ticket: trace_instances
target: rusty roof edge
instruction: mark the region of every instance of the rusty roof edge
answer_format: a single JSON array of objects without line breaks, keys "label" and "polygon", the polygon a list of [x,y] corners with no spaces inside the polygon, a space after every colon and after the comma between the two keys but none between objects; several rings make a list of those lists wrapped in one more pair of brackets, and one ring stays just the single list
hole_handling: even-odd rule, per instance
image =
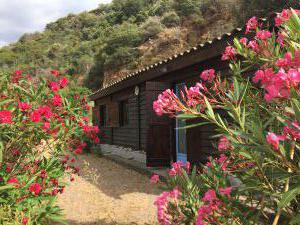
[{"label": "rusty roof edge", "polygon": [[182,57],[195,51],[200,50],[205,47],[213,44],[217,42],[232,36],[238,33],[242,33],[242,31],[245,31],[245,28],[236,28],[231,31],[231,32],[223,34],[224,35],[215,38],[209,41],[204,42],[199,44],[180,53],[177,53],[170,57],[150,65],[148,65],[141,69],[137,70],[134,72],[128,74],[122,78],[118,79],[118,80],[111,83],[111,84],[107,85],[96,91],[88,97],[92,100],[102,97],[101,92],[114,87],[116,85],[122,83],[122,81],[127,80],[131,78],[141,74],[144,72],[154,69],[160,65],[167,64],[180,57]]}]

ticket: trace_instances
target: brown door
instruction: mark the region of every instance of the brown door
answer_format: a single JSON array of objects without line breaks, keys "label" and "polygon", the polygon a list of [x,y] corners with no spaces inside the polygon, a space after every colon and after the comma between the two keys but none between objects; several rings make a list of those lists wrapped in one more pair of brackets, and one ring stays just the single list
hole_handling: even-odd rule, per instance
[{"label": "brown door", "polygon": [[172,121],[167,115],[161,116],[157,116],[153,110],[153,101],[155,101],[160,93],[165,90],[171,87],[171,83],[157,82],[146,82],[146,90],[147,112],[147,118],[148,122],[147,137],[146,153],[147,159],[147,166],[154,167],[162,167],[169,166],[172,154],[171,149],[171,141]]}]

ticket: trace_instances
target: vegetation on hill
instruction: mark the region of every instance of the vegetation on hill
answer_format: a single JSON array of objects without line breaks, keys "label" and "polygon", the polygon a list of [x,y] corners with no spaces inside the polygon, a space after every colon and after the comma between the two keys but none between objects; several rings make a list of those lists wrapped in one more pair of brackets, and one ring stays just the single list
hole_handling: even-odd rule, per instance
[{"label": "vegetation on hill", "polygon": [[[146,65],[157,61],[191,46],[229,31],[251,15],[258,13],[262,15],[271,8],[275,9],[284,7],[287,1],[279,0],[262,1],[254,0],[252,4],[245,0],[114,0],[109,4],[100,4],[98,8],[92,11],[82,13],[77,15],[71,14],[47,25],[44,31],[40,33],[24,34],[17,42],[0,49],[0,67],[5,68],[24,69],[29,67],[34,71],[39,72],[37,68],[47,71],[49,67],[61,69],[69,68],[69,75],[80,74],[80,82],[93,89],[100,88],[102,82],[108,83],[112,80]],[[299,2],[294,0],[288,2]]]}]

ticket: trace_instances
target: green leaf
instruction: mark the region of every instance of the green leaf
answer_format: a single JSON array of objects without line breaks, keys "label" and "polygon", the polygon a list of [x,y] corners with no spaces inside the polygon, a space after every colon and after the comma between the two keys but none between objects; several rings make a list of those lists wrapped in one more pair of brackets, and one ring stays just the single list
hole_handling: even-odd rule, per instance
[{"label": "green leaf", "polygon": [[294,217],[293,218],[290,223],[291,225],[295,225],[300,224],[300,213]]},{"label": "green leaf", "polygon": [[177,117],[175,118],[182,119],[189,119],[198,118],[198,116],[193,114],[180,114],[175,116]]},{"label": "green leaf", "polygon": [[188,129],[196,127],[201,126],[208,124],[210,124],[210,122],[199,122],[201,123],[196,123],[191,125],[183,126],[185,127],[176,128],[176,130]]},{"label": "green leaf", "polygon": [[296,187],[298,188],[294,188],[294,189],[283,194],[282,197],[281,201],[278,204],[278,208],[283,208],[287,206],[290,202],[296,198],[296,196],[300,194],[300,187]]}]

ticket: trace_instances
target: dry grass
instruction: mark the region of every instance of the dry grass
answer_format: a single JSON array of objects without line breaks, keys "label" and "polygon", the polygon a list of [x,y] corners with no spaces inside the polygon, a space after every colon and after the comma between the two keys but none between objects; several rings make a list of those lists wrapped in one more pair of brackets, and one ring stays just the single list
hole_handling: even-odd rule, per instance
[{"label": "dry grass", "polygon": [[67,221],[72,225],[152,225],[156,223],[156,211],[153,204],[154,198],[161,192],[149,183],[149,178],[136,172],[103,158],[100,158],[94,155],[83,155],[81,165],[82,169],[81,176],[75,178],[75,182],[69,186],[64,194],[59,197],[59,206],[64,209]]}]

